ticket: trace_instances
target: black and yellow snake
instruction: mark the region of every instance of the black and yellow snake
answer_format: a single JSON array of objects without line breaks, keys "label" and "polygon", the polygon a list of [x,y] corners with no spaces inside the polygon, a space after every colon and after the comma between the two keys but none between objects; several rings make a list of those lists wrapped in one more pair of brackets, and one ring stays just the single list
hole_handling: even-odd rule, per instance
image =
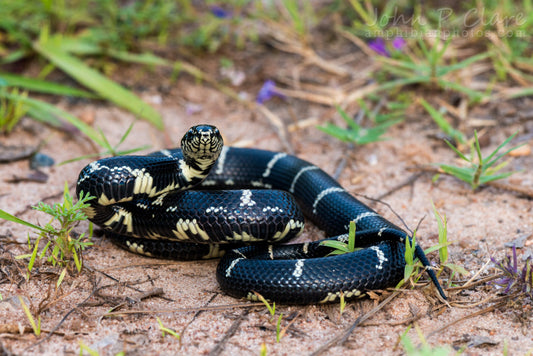
[{"label": "black and yellow snake", "polygon": [[[86,166],[79,175],[77,193],[82,191],[95,197],[85,211],[91,221],[103,228],[107,236],[131,251],[149,256],[178,259],[210,258],[223,256],[217,269],[217,278],[222,290],[233,296],[254,299],[258,293],[267,299],[279,302],[300,304],[335,301],[342,294],[347,298],[363,296],[366,291],[394,286],[404,277],[406,233],[348,193],[331,177],[316,166],[289,154],[255,149],[225,147],[218,129],[209,125],[199,125],[191,128],[183,137],[180,149],[164,150],[145,156],[124,156],[101,159]],[[356,245],[362,249],[342,255],[328,256],[332,249],[321,245],[320,241],[301,244],[277,245],[271,244],[288,241],[303,230],[304,215],[335,240],[346,241],[350,220],[356,223]],[[415,254],[422,262],[442,297],[444,293],[422,249],[417,244]]]}]

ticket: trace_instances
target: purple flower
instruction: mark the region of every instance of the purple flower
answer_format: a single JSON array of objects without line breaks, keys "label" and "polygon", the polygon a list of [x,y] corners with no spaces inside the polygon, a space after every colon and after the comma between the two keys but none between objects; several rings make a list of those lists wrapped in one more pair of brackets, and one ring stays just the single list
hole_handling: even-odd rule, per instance
[{"label": "purple flower", "polygon": [[369,42],[368,46],[378,54],[383,56],[390,57],[390,54],[386,47],[386,44],[383,38],[379,37],[374,40]]},{"label": "purple flower", "polygon": [[[386,43],[384,39],[380,37],[378,37],[368,43],[368,46],[378,54],[382,56],[390,57],[392,55],[387,48]],[[392,41],[392,47],[397,51],[401,51],[405,47],[406,43],[405,39],[400,36],[396,36]]]},{"label": "purple flower", "polygon": [[397,38],[396,36],[392,42],[392,45],[394,49],[400,51],[405,47],[406,43],[405,39],[403,37],[397,36]]},{"label": "purple flower", "polygon": [[271,99],[275,96],[279,97],[283,97],[283,95],[276,91],[276,87],[274,81],[270,80],[265,81],[265,82],[259,91],[256,99],[257,103],[261,104]]},{"label": "purple flower", "polygon": [[221,7],[217,5],[215,5],[211,7],[211,12],[215,17],[223,19],[232,17],[231,16],[231,12],[225,10]]}]

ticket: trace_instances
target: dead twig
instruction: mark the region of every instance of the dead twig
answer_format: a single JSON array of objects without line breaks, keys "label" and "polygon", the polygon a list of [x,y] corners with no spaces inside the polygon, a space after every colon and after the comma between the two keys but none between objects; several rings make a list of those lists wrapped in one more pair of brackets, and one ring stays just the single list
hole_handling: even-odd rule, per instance
[{"label": "dead twig", "polygon": [[[180,336],[180,343],[187,329],[197,318],[204,310],[197,310],[193,317],[182,329],[180,333],[178,334],[182,336],[181,338]],[[204,305],[204,307],[206,307],[215,299],[218,294],[213,294],[209,299]]]},{"label": "dead twig", "polygon": [[387,304],[392,301],[392,300],[401,293],[399,291],[395,291],[378,305],[367,313],[357,318],[353,324],[349,327],[339,334],[315,351],[309,355],[314,356],[320,355],[332,347],[337,346],[341,346],[348,338],[357,327],[363,322],[368,319],[375,314],[380,310]]},{"label": "dead twig", "polygon": [[381,200],[388,196],[405,187],[408,186],[412,185],[419,178],[424,174],[423,172],[420,172],[413,174],[403,182],[393,187],[386,192],[382,194],[375,199],[380,200]]},{"label": "dead twig", "polygon": [[255,307],[264,306],[264,304],[260,302],[256,303],[248,304],[234,304],[211,306],[194,307],[186,308],[167,309],[147,310],[132,310],[117,312],[111,312],[103,314],[102,317],[107,317],[112,316],[132,314],[153,314],[176,313],[184,313],[201,310],[206,311],[217,311],[238,308],[250,308]]},{"label": "dead twig", "polygon": [[246,317],[250,309],[244,309],[236,320],[232,324],[225,334],[222,338],[208,354],[210,356],[214,356],[218,355],[223,351],[226,344],[229,340],[235,333],[238,329],[241,323]]},{"label": "dead twig", "polygon": [[[29,326],[24,326],[17,323],[18,324],[12,323],[8,324],[4,324],[0,325],[0,334],[20,334],[20,335],[28,333],[29,334],[33,334],[34,332],[33,328]],[[42,334],[43,333],[52,333],[56,335],[63,336],[65,335],[65,333],[56,331],[53,331],[41,329]],[[1,356],[3,354],[1,353],[0,353]]]},{"label": "dead twig", "polygon": [[276,130],[278,136],[286,151],[290,154],[294,154],[294,149],[289,141],[288,136],[287,129],[285,125],[281,119],[275,114],[263,105],[257,104],[256,106],[257,110],[263,114],[267,118],[271,124]]},{"label": "dead twig", "polygon": [[[428,338],[440,333],[444,330],[453,325],[467,319],[481,315],[485,314],[505,305],[508,302],[502,301],[498,303],[491,306],[457,319],[431,332],[425,337]],[[511,299],[515,298],[523,292],[519,292],[512,295],[505,296],[505,299]]]}]

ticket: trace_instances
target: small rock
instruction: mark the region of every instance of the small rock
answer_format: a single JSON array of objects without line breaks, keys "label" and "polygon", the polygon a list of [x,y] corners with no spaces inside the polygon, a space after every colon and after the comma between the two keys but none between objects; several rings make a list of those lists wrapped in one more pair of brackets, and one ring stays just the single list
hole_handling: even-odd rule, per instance
[{"label": "small rock", "polygon": [[515,248],[523,248],[525,245],[526,240],[532,235],[531,233],[527,233],[519,236],[513,240],[505,243],[503,246],[513,248],[511,247],[515,246]]},{"label": "small rock", "polygon": [[53,166],[55,162],[54,159],[47,155],[37,152],[31,157],[30,162],[30,168],[32,169],[36,169],[40,167],[48,167]]}]

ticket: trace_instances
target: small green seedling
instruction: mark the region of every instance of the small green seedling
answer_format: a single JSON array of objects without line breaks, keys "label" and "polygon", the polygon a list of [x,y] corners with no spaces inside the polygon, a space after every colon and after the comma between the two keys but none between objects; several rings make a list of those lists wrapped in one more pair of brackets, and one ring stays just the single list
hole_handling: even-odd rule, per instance
[{"label": "small green seedling", "polygon": [[421,345],[417,347],[413,343],[407,334],[411,328],[412,324],[404,331],[400,337],[400,341],[406,354],[410,356],[446,356],[451,354],[451,350],[449,346],[445,346],[433,348],[428,344],[422,332],[416,323],[415,328],[419,337],[421,341]]},{"label": "small green seedling", "polygon": [[389,127],[400,121],[401,120],[392,120],[369,128],[365,128],[358,124],[356,121],[349,117],[347,113],[338,106],[337,110],[343,119],[347,124],[349,128],[344,128],[328,123],[324,126],[319,126],[316,128],[344,142],[352,142],[359,145],[371,143],[384,140],[381,136],[386,132]]},{"label": "small green seedling", "polygon": [[86,352],[91,356],[99,356],[99,352],[98,351],[91,348],[87,345],[81,340],[78,341],[80,347],[79,354],[79,356],[83,356],[84,352]]},{"label": "small green seedling", "polygon": [[261,345],[260,352],[260,356],[266,356],[267,354],[267,348],[265,343],[263,342]]},{"label": "small green seedling", "polygon": [[356,230],[356,226],[355,221],[350,221],[349,226],[348,242],[346,243],[341,241],[331,240],[326,240],[321,242],[320,245],[328,247],[334,249],[327,255],[336,255],[348,253],[356,251],[355,244]]},{"label": "small green seedling", "polygon": [[435,206],[432,201],[432,206],[434,215],[438,225],[438,238],[439,244],[428,249],[426,252],[427,253],[433,252],[434,250],[438,249],[441,268],[437,275],[438,275],[446,268],[450,269],[452,273],[449,279],[449,285],[451,282],[455,274],[459,274],[465,276],[470,274],[466,269],[459,265],[448,262],[449,255],[448,252],[448,247],[451,243],[448,241],[447,234],[447,221],[446,216],[438,212]]},{"label": "small green seedling", "polygon": [[276,325],[276,342],[279,343],[284,333],[281,329],[281,322],[283,317],[283,313],[281,313],[278,318]]},{"label": "small green seedling", "polygon": [[[14,127],[27,112],[27,108],[23,101],[27,96],[27,92],[19,92],[17,88],[15,88],[10,91],[11,98],[7,98],[0,95],[0,133],[9,134]],[[0,86],[0,91],[7,90],[1,87]]]},{"label": "small green seedling", "polygon": [[260,301],[266,306],[268,310],[272,317],[275,315],[275,310],[276,306],[275,302],[272,303],[272,307],[270,304],[262,295],[254,291],[254,293],[258,299]]},{"label": "small green seedling", "polygon": [[118,143],[114,147],[110,144],[107,138],[100,129],[101,146],[104,148],[104,152],[86,155],[67,160],[60,163],[61,165],[89,158],[92,158],[102,156],[117,156],[131,154],[139,151],[144,150],[150,147],[149,145],[145,145],[135,148],[127,150],[123,150],[119,151],[118,148],[125,140],[129,135],[133,127],[133,122],[125,132],[122,136]]},{"label": "small green seedling", "polygon": [[411,278],[411,276],[420,276],[420,273],[418,273],[419,267],[422,265],[415,260],[416,240],[416,229],[413,233],[412,239],[406,236],[405,241],[405,258],[406,264],[404,270],[404,279],[399,283],[397,287],[401,286]]},{"label": "small green seedling", "polygon": [[438,111],[433,107],[424,99],[420,99],[420,102],[441,130],[455,142],[462,144],[466,143],[466,138],[462,132],[453,128],[449,122],[445,119],[442,113]]},{"label": "small green seedling", "polygon": [[346,302],[345,298],[344,293],[342,290],[340,293],[340,314],[342,315],[344,311],[346,306]]},{"label": "small green seedling", "polygon": [[178,340],[180,340],[180,336],[175,330],[165,327],[162,322],[157,316],[156,318],[157,320],[159,325],[159,329],[161,330],[163,339],[167,334],[168,334],[172,336]]},{"label": "small green seedling", "polygon": [[498,155],[498,152],[505,146],[515,137],[517,133],[515,133],[509,137],[490,154],[487,158],[483,158],[482,155],[476,130],[474,136],[474,141],[471,145],[471,156],[467,157],[448,141],[445,141],[453,151],[458,154],[461,159],[469,163],[469,167],[461,167],[444,164],[437,164],[444,172],[453,176],[470,184],[472,189],[475,190],[481,185],[491,181],[503,179],[508,177],[517,171],[497,173],[509,163],[507,161],[494,166],[496,162],[513,150],[521,146],[516,146],[509,149],[503,153]]},{"label": "small green seedling", "polygon": [[[261,301],[267,308],[272,318],[269,320],[272,321],[275,314],[276,305],[273,301],[272,305],[260,294],[254,291],[254,293],[259,301]],[[276,325],[276,341],[279,343],[281,339],[285,332],[285,330],[281,330],[281,323],[283,315],[283,313],[282,312],[278,318]]]},{"label": "small green seedling", "polygon": [[22,307],[26,316],[29,321],[34,333],[37,337],[40,336],[41,332],[41,317],[39,316],[36,322],[31,312],[28,307],[25,303],[22,297],[19,296],[19,300]]}]

